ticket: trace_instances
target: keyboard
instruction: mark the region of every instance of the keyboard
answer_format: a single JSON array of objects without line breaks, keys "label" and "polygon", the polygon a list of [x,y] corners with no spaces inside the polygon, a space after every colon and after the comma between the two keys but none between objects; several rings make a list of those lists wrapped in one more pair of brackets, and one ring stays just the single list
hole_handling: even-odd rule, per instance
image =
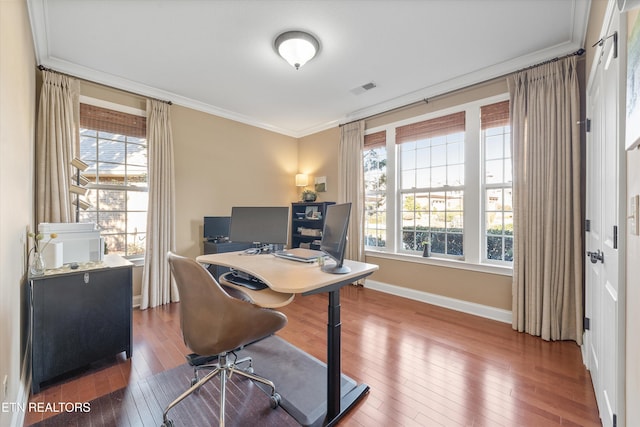
[{"label": "keyboard", "polygon": [[250,279],[239,277],[232,274],[228,274],[224,276],[225,280],[236,285],[244,287],[251,290],[262,290],[268,287],[265,283],[256,278]]}]

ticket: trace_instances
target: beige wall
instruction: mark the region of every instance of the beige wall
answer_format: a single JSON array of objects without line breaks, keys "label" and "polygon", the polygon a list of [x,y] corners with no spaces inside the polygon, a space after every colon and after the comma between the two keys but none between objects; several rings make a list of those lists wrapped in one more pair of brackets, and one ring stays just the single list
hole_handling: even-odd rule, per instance
[{"label": "beige wall", "polygon": [[424,264],[414,262],[393,260],[371,255],[365,260],[371,263],[379,265],[380,269],[370,277],[373,280],[393,285],[446,297],[511,311],[511,276],[504,276],[468,270]]},{"label": "beige wall", "polygon": [[309,174],[309,185],[307,188],[313,188],[314,180],[315,177],[326,176],[327,180],[327,191],[323,193],[318,193],[318,201],[337,201],[338,193],[337,183],[338,175],[338,166],[337,155],[339,147],[340,137],[340,128],[333,128],[300,139],[299,148],[299,172]]},{"label": "beige wall", "polygon": [[[26,231],[33,228],[34,207],[33,196],[35,109],[35,60],[26,4],[23,0],[2,0],[0,6],[0,245],[0,384],[7,375],[8,385],[6,396],[0,386],[0,396],[3,402],[23,403],[27,397],[26,378],[21,378],[24,345],[22,338],[26,337],[25,289],[26,277]],[[0,411],[0,425],[7,426],[24,418],[21,412]]]},{"label": "beige wall", "polygon": [[[377,256],[367,256],[366,261],[380,265],[380,270],[370,277],[373,280],[396,286],[417,290],[506,310],[511,310],[511,277],[507,276],[450,268],[384,258]],[[329,191],[321,200],[334,201],[337,197],[336,185],[338,177],[337,160],[340,135],[339,127],[301,138],[299,145],[300,171],[321,176],[326,174]],[[368,119],[365,124],[366,128],[373,128],[389,123],[495,95],[507,93],[506,80],[502,79],[484,84],[447,96],[442,96],[420,105]]]},{"label": "beige wall", "polygon": [[232,206],[288,206],[297,199],[294,178],[298,168],[298,151],[296,139],[179,106],[173,106],[171,111],[175,154],[176,184],[177,252],[192,257],[202,253],[202,217],[209,215],[230,215]]}]

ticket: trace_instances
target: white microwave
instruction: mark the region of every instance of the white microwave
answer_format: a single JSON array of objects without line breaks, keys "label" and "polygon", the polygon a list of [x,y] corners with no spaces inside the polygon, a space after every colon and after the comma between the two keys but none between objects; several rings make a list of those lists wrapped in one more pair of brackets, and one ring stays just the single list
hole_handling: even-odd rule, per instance
[{"label": "white microwave", "polygon": [[[44,238],[43,241],[49,241],[51,233],[57,233],[56,238],[50,240],[50,244],[45,248],[43,255],[45,258],[47,268],[56,268],[64,264],[75,262],[79,263],[93,261],[101,261],[104,257],[104,239],[100,236],[100,232],[95,223],[41,223],[38,227],[38,232],[43,234]],[[63,247],[60,252],[60,245]]]}]

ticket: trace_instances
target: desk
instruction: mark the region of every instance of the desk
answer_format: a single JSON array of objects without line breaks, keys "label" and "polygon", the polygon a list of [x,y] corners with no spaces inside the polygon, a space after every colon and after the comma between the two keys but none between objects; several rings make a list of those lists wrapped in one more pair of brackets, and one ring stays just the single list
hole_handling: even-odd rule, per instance
[{"label": "desk", "polygon": [[278,258],[271,255],[244,255],[240,252],[203,255],[196,258],[199,263],[222,265],[249,273],[266,283],[272,291],[306,295],[327,292],[329,297],[328,312],[327,335],[327,414],[324,425],[332,426],[355,405],[369,391],[369,386],[361,383],[341,398],[340,380],[341,376],[341,331],[340,308],[340,289],[344,286],[366,277],[378,269],[377,265],[345,260],[344,264],[352,268],[350,273],[339,275],[322,272],[317,263],[304,263]]}]

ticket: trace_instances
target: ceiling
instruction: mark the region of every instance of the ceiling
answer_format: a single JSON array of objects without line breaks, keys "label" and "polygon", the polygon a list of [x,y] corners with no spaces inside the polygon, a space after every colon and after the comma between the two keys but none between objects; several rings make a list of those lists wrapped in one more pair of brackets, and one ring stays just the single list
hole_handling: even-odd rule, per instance
[{"label": "ceiling", "polygon": [[[109,0],[28,0],[38,63],[47,67],[88,80],[164,100],[294,137],[300,137],[393,108],[506,74],[535,63],[573,52],[583,46],[591,0],[336,0],[295,1],[245,0]],[[272,44],[277,35],[288,30],[306,30],[320,39],[320,54],[297,71],[276,54]],[[369,91],[360,90],[361,86],[371,82],[377,86]]]}]

